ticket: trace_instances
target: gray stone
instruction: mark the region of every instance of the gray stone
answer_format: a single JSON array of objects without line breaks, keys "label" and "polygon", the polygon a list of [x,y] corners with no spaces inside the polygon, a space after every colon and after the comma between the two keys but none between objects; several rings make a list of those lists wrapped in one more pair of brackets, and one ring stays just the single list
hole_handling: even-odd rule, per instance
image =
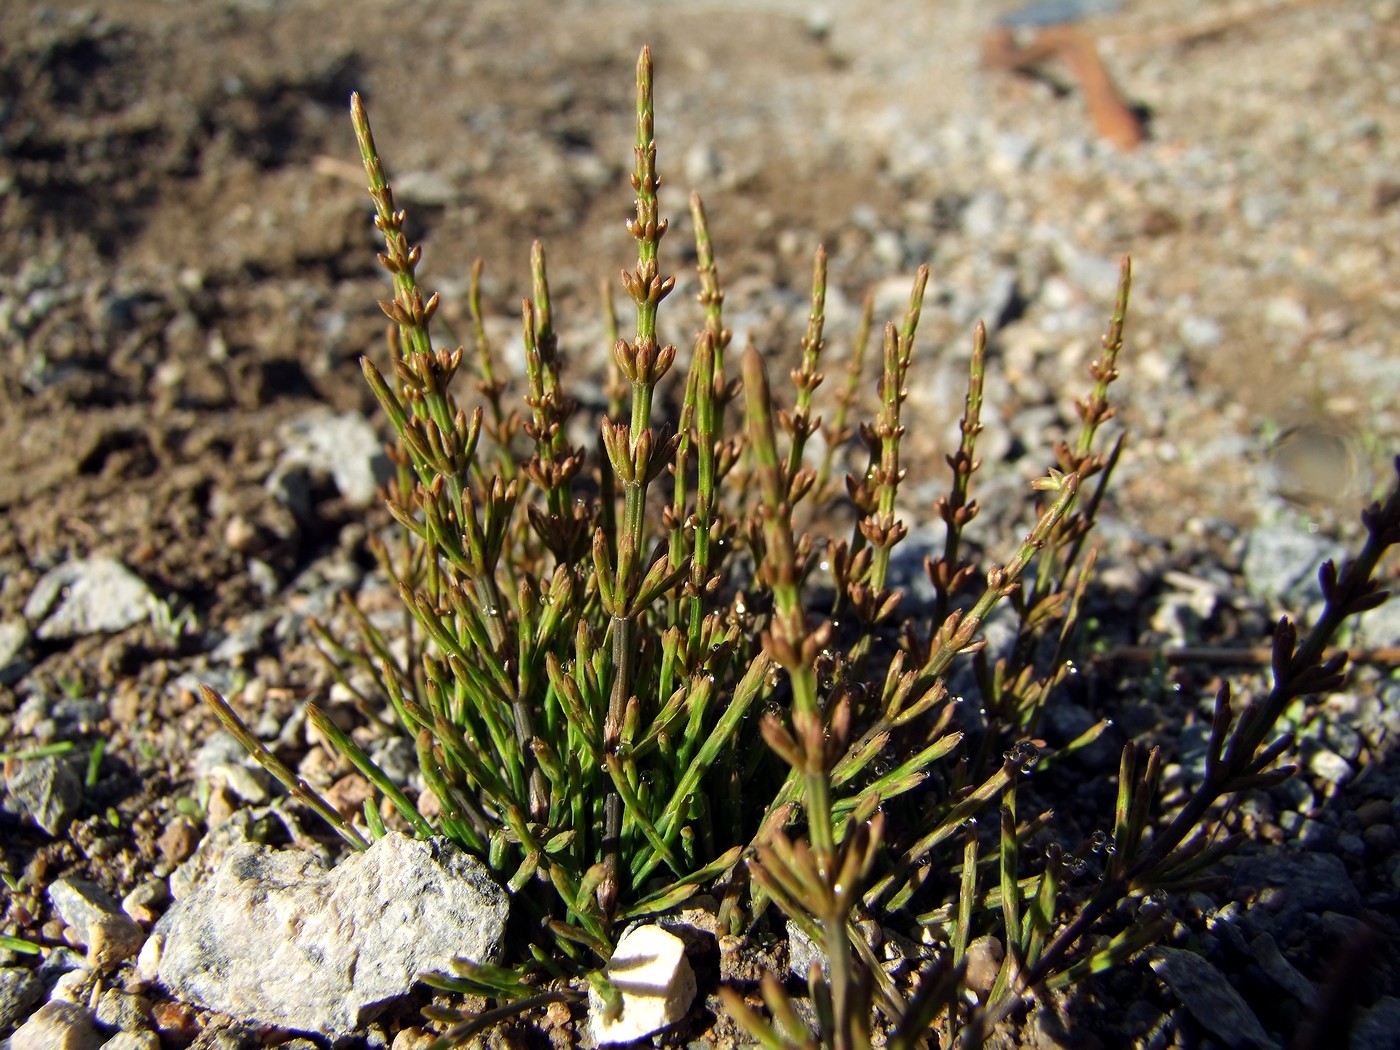
[{"label": "gray stone", "polygon": [[303,828],[286,798],[280,798],[271,805],[238,810],[225,822],[209,830],[199,843],[194,853],[169,875],[168,886],[171,897],[178,901],[189,895],[203,880],[211,876],[221,865],[226,854],[236,846],[247,843],[265,844],[271,841],[289,842],[297,851],[315,856],[323,866],[328,866],[333,858],[330,851]]},{"label": "gray stone", "polygon": [[371,758],[383,773],[397,786],[406,787],[416,782],[420,775],[416,752],[412,741],[403,736],[394,735],[380,737],[370,743],[366,748]]},{"label": "gray stone", "polygon": [[195,753],[194,768],[197,777],[211,782],[222,781],[239,798],[254,805],[266,803],[271,798],[273,778],[249,756],[247,750],[229,733],[219,730]]},{"label": "gray stone", "polygon": [[33,970],[17,967],[0,967],[0,1029],[8,1028],[24,1015],[42,998],[43,984]]},{"label": "gray stone", "polygon": [[1384,996],[1359,1016],[1352,1030],[1348,1050],[1400,1050],[1400,998]]},{"label": "gray stone", "polygon": [[997,234],[1005,223],[1008,203],[1004,195],[994,190],[982,189],[973,194],[962,211],[961,220],[963,233],[974,242],[988,240]]},{"label": "gray stone", "polygon": [[95,1007],[95,1018],[98,1024],[108,1030],[117,1030],[125,1032],[139,1032],[149,1030],[152,1026],[151,1016],[152,1004],[143,996],[113,988],[102,993]]},{"label": "gray stone", "polygon": [[1306,851],[1287,853],[1272,851],[1242,861],[1237,865],[1231,893],[1237,895],[1252,888],[1276,887],[1281,890],[1286,903],[1309,912],[1328,910],[1344,912],[1354,911],[1361,906],[1361,895],[1348,873],[1344,862],[1334,854]]},{"label": "gray stone", "polygon": [[[1361,615],[1356,622],[1358,637],[1365,645],[1378,648],[1400,645],[1400,601],[1393,597],[1384,604]],[[4,670],[0,670],[1,678]]]},{"label": "gray stone", "polygon": [[395,196],[411,203],[428,206],[444,206],[454,203],[460,198],[450,176],[440,171],[421,169],[396,175],[394,184]]},{"label": "gray stone", "polygon": [[1338,836],[1335,828],[1319,820],[1308,817],[1296,811],[1289,810],[1279,814],[1279,823],[1287,835],[1291,843],[1306,850],[1320,850],[1330,852],[1336,848]]},{"label": "gray stone", "polygon": [[50,885],[47,892],[51,903],[65,923],[82,934],[95,921],[103,915],[121,914],[119,902],[98,885],[85,879],[58,879]]},{"label": "gray stone", "polygon": [[23,612],[27,620],[38,623],[36,637],[46,640],[64,640],[93,634],[118,632],[149,619],[153,597],[145,583],[115,558],[90,558],[67,562],[46,573],[39,581],[26,603]]},{"label": "gray stone", "polygon": [[786,924],[789,964],[789,971],[792,976],[804,982],[808,979],[811,963],[819,962],[824,976],[827,970],[825,951],[794,923],[789,920]]},{"label": "gray stone", "polygon": [[1316,999],[1316,990],[1313,984],[1284,957],[1273,937],[1267,933],[1261,933],[1250,943],[1251,953],[1260,967],[1271,980],[1305,1007],[1312,1008]]},{"label": "gray stone", "polygon": [[15,1031],[11,1039],[11,1050],[97,1050],[102,1041],[87,1010],[73,1003],[58,1001],[47,1002]]},{"label": "gray stone", "polygon": [[25,673],[27,662],[22,658],[29,638],[28,625],[22,620],[17,619],[0,622],[0,684],[9,684],[17,680]]},{"label": "gray stone", "polygon": [[5,781],[6,795],[3,808],[17,817],[29,816],[37,826],[50,835],[63,834],[81,805],[82,789],[80,781],[67,762],[61,756],[48,756],[19,763]]},{"label": "gray stone", "polygon": [[1214,319],[1198,315],[1189,315],[1182,320],[1178,327],[1178,336],[1187,347],[1196,350],[1216,349],[1223,343],[1224,331],[1221,325]]},{"label": "gray stone", "polygon": [[447,970],[452,959],[461,956],[487,963],[498,953],[509,901],[481,863],[448,843],[417,841],[392,833],[327,872],[308,854],[243,843],[230,848],[212,875],[179,900],[156,926],[142,961],[158,954],[157,980],[177,996],[248,1021],[334,1036],[347,1035],[366,1023],[388,1003],[407,994],[420,973]]},{"label": "gray stone", "polygon": [[1323,562],[1337,553],[1336,544],[1329,539],[1309,533],[1300,528],[1283,526],[1263,526],[1252,530],[1246,535],[1242,569],[1246,587],[1253,593],[1270,601],[1298,608],[1321,600],[1322,595],[1316,572]]},{"label": "gray stone", "polygon": [[389,465],[380,440],[373,427],[364,417],[356,413],[335,414],[318,410],[303,414],[284,426],[282,436],[286,446],[278,468],[299,465],[330,474],[340,494],[354,506],[370,506],[377,497],[377,487],[389,478]]},{"label": "gray stone", "polygon": [[1080,250],[1067,235],[1061,234],[1052,241],[1052,249],[1065,275],[1073,286],[1095,301],[1111,302],[1116,293],[1121,271],[1121,259],[1099,256]]},{"label": "gray stone", "polygon": [[1240,995],[1217,968],[1194,952],[1160,946],[1146,953],[1149,964],[1200,1025],[1230,1048],[1271,1047],[1277,1046]]},{"label": "gray stone", "polygon": [[1177,759],[1188,782],[1194,786],[1204,780],[1212,726],[1198,721],[1183,728],[1178,739],[1178,750]]}]

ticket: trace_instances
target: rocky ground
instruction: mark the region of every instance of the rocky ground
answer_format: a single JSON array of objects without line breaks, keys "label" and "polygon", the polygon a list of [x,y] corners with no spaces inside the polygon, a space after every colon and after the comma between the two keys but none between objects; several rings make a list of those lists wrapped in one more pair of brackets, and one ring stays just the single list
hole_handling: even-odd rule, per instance
[{"label": "rocky ground", "polygon": [[[73,1002],[81,1046],[245,1046],[291,1038],[185,1006],[143,980],[130,958],[169,901],[171,876],[212,829],[272,798],[193,696],[200,680],[229,691],[260,735],[299,755],[308,780],[354,790],[307,734],[300,705],[330,688],[305,626],[348,588],[388,603],[364,540],[390,522],[374,496],[380,421],[356,360],[382,348],[382,278],[345,101],[361,90],[447,322],[464,331],[471,260],[484,257],[488,331],[510,348],[533,237],[546,241],[562,337],[583,402],[599,404],[606,348],[596,288],[629,261],[632,65],[643,42],[655,52],[663,208],[676,222],[665,264],[681,276],[664,334],[684,347],[695,324],[685,193],[704,193],[736,338],[790,359],[803,327],[812,250],[822,241],[832,254],[827,337],[837,362],[847,351],[867,289],[881,319],[899,314],[918,263],[933,266],[910,399],[909,548],[938,539],[927,508],[946,481],[941,456],[959,414],[972,322],[985,318],[992,336],[982,500],[1003,525],[1085,389],[1084,370],[1110,308],[1121,254],[1134,256],[1135,290],[1118,405],[1130,440],[1103,520],[1097,651],[1132,642],[1255,647],[1279,611],[1316,609],[1310,566],[1356,539],[1356,509],[1385,488],[1400,441],[1400,3],[1390,0],[1271,3],[1131,0],[1086,24],[1124,95],[1147,116],[1148,141],[1125,153],[1097,139],[1075,82],[1054,62],[1031,78],[981,68],[980,40],[1015,4],[958,0],[633,4],[598,1],[422,3],[119,0],[98,8],[14,0],[0,8],[0,739],[5,757],[3,933],[42,947],[39,956],[0,947],[0,1035],[19,1027],[44,1001]],[[1381,933],[1361,986],[1352,1047],[1395,1047],[1400,1014],[1395,928],[1400,876],[1393,739],[1400,730],[1400,681],[1390,674],[1400,613],[1381,609],[1348,642],[1371,652],[1348,689],[1298,713],[1303,776],[1243,801],[1229,819],[1252,838],[1225,891],[1171,903],[1179,918],[1168,951],[1086,986],[1073,1038],[1027,1025],[1025,1045],[1254,1046],[1286,1042],[1361,928]],[[1097,715],[1140,701],[1163,713],[1176,778],[1189,778],[1203,748],[1200,701],[1213,694],[1219,666],[1094,665],[1066,703]],[[123,902],[83,913],[59,888],[89,879]],[[416,1018],[408,1007],[358,1037],[383,1043]],[[1237,1017],[1200,991],[1226,981],[1243,995]],[[573,1038],[567,1019],[552,1018],[552,1040]],[[1246,693],[1262,681],[1247,665],[1236,677]],[[679,1040],[702,1037],[701,1014]]]}]

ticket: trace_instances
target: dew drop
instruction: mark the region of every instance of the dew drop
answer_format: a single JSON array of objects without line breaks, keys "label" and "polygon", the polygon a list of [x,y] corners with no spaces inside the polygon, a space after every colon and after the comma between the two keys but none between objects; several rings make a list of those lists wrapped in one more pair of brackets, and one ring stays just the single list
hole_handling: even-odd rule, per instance
[{"label": "dew drop", "polygon": [[1008,761],[1019,765],[1023,773],[1028,773],[1038,762],[1041,756],[1040,748],[1033,742],[1028,740],[1023,740],[1016,743],[1012,749],[1004,753],[1004,758]]},{"label": "dew drop", "polygon": [[822,560],[819,564],[821,571],[826,572],[830,572],[830,562],[827,560]]}]

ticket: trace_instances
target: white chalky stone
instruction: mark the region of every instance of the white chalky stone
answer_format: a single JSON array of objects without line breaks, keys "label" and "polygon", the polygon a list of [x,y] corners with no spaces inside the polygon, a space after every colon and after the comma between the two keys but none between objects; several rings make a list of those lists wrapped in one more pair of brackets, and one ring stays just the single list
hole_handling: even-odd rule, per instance
[{"label": "white chalky stone", "polygon": [[605,1020],[602,1000],[594,993],[590,993],[590,1013],[593,1036],[599,1045],[630,1042],[648,1035],[676,1022],[686,1014],[696,994],[696,979],[685,954],[683,941],[660,927],[652,925],[635,928],[624,935],[607,967],[608,977],[621,994],[623,1006],[620,1016],[614,1020]]}]

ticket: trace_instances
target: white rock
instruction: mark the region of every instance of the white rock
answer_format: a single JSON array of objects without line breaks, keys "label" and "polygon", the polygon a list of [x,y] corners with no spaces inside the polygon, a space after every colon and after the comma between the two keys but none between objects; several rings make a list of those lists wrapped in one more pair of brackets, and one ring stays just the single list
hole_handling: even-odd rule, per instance
[{"label": "white rock", "polygon": [[622,1012],[614,1021],[604,1018],[603,1002],[595,993],[590,993],[590,1013],[593,1036],[599,1045],[629,1042],[646,1036],[680,1020],[687,1012],[696,994],[696,979],[685,954],[683,940],[660,927],[652,925],[634,928],[622,937],[607,967],[608,978],[622,995]]},{"label": "white rock", "polygon": [[30,622],[42,620],[35,633],[40,639],[59,640],[95,634],[120,631],[146,620],[150,615],[152,596],[145,583],[115,558],[93,558],[70,561],[47,572],[39,581],[25,604],[24,615]]},{"label": "white rock", "polygon": [[342,496],[353,506],[370,506],[377,498],[377,486],[388,477],[388,463],[380,439],[368,419],[356,413],[335,414],[328,411],[315,410],[305,413],[282,427],[281,436],[287,445],[278,467],[298,465],[329,473]]},{"label": "white rock", "polygon": [[[509,901],[481,863],[449,843],[418,841],[392,833],[327,872],[311,855],[244,842],[230,848],[213,872],[162,916],[151,938],[164,937],[157,966],[158,981],[175,995],[247,1021],[334,1036],[347,1035],[369,1022],[387,1003],[408,993],[422,972],[446,972],[456,956],[489,963],[500,949]],[[153,960],[143,951],[139,966],[144,974]]]}]

